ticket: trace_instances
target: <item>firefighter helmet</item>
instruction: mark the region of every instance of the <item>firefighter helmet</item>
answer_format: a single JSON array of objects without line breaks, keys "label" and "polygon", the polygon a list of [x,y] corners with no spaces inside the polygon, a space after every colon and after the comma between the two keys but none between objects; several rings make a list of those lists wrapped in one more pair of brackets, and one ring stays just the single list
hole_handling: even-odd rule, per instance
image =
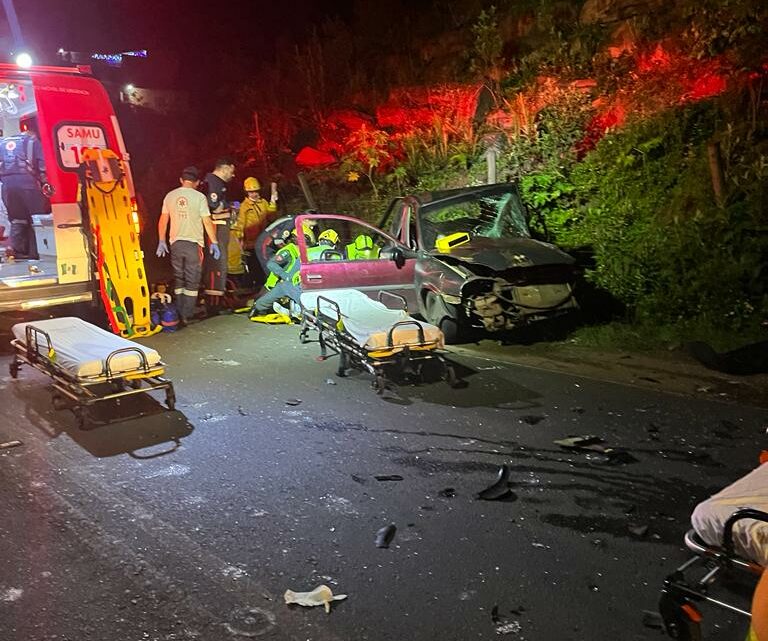
[{"label": "firefighter helmet", "polygon": [[[302,226],[303,232],[305,239],[306,244],[310,246],[315,245],[315,236],[314,232],[312,228],[308,222],[304,222]],[[291,235],[296,238],[298,235],[295,226],[291,231]]]},{"label": "firefighter helmet", "polygon": [[253,191],[260,191],[260,184],[258,180],[254,177],[249,177],[244,180],[243,187],[246,192]]},{"label": "firefighter helmet", "polygon": [[337,244],[339,240],[339,235],[334,229],[328,229],[319,234],[318,239],[318,243],[325,240],[329,242],[333,245]]}]

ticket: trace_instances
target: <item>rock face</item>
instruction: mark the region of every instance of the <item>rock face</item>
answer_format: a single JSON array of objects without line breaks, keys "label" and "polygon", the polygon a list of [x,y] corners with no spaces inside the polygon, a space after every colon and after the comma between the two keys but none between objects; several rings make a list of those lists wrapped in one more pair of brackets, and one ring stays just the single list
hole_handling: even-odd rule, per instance
[{"label": "rock face", "polygon": [[665,0],[586,0],[581,10],[580,19],[581,24],[603,24],[616,22],[640,15],[648,15],[663,6]]}]

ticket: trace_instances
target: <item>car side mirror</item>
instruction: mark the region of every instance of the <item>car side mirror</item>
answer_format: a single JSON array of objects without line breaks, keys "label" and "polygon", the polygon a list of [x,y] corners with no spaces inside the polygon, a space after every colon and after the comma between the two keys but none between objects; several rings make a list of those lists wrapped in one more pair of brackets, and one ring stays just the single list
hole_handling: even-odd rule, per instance
[{"label": "car side mirror", "polygon": [[405,264],[406,259],[403,251],[398,247],[392,248],[391,256],[391,260],[393,260],[398,269],[401,269]]}]

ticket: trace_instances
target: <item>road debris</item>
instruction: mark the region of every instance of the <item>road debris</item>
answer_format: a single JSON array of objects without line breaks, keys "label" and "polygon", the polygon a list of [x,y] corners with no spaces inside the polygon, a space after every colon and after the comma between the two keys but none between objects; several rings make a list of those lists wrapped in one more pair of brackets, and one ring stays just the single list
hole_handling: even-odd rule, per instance
[{"label": "road debris", "polygon": [[393,481],[403,481],[403,476],[396,474],[392,474],[390,475],[374,475],[374,478],[378,481],[384,482]]},{"label": "road debris", "polygon": [[445,498],[451,498],[455,497],[456,493],[454,488],[450,487],[442,489],[438,493],[438,495]]},{"label": "road debris", "polygon": [[397,529],[394,524],[390,524],[378,530],[375,541],[376,547],[384,549],[389,548],[389,545],[394,538]]},{"label": "road debris", "polygon": [[519,416],[519,421],[533,426],[546,419],[546,416],[542,415],[525,415],[520,417]]},{"label": "road debris", "polygon": [[17,440],[12,440],[6,442],[0,443],[0,450],[4,450],[14,448],[22,445],[23,443],[21,441]]},{"label": "road debris", "polygon": [[661,616],[658,612],[646,610],[643,610],[642,622],[644,626],[654,629],[663,629],[663,620]]},{"label": "road debris", "polygon": [[330,378],[327,378],[325,382],[328,385],[337,385],[336,381]]},{"label": "road debris", "polygon": [[485,489],[478,493],[478,499],[485,500],[497,500],[502,499],[510,495],[511,491],[509,485],[510,472],[509,467],[505,464],[500,467],[497,473],[496,481]]},{"label": "road debris", "polygon": [[330,614],[331,606],[332,602],[346,599],[348,595],[344,594],[334,595],[329,587],[325,585],[321,585],[309,592],[295,592],[291,590],[287,590],[284,594],[285,604],[295,604],[307,607],[324,606],[326,613]]},{"label": "road debris", "polygon": [[583,436],[574,436],[563,439],[555,440],[555,444],[566,449],[572,450],[598,453],[603,457],[601,460],[589,459],[595,462],[611,465],[630,464],[638,460],[631,454],[625,450],[618,448],[607,447],[603,445],[604,441],[601,437],[590,435]]},{"label": "road debris", "polygon": [[649,528],[648,525],[629,525],[628,529],[630,533],[639,538],[644,537],[647,533]]},{"label": "road debris", "polygon": [[[522,627],[518,620],[511,620],[499,614],[499,605],[494,605],[491,612],[491,616],[492,622],[495,627],[495,633],[499,635],[520,634]],[[525,610],[522,606],[516,610],[512,610],[512,613],[519,615]]]},{"label": "road debris", "polygon": [[285,404],[291,406],[297,406],[301,404],[303,400],[299,399],[289,399],[285,401]]},{"label": "road debris", "polygon": [[496,634],[498,635],[519,634],[522,629],[521,624],[517,621],[510,621],[510,622],[497,626],[495,630]]}]

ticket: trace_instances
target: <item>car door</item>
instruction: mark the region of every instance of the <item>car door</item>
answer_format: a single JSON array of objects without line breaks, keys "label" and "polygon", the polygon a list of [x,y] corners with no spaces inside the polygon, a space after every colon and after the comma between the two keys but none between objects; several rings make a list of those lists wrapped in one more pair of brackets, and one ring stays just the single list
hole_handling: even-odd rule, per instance
[{"label": "car door", "polygon": [[[418,310],[414,284],[414,272],[417,254],[409,250],[390,235],[363,221],[349,216],[330,214],[299,215],[296,219],[296,229],[302,229],[305,225],[314,229],[313,238],[302,234],[298,241],[301,264],[301,282],[303,291],[349,288],[361,290],[373,299],[377,298],[380,292],[387,292],[403,296],[406,300],[410,311]],[[325,230],[333,230],[340,236],[337,246],[321,252],[321,258],[308,259],[308,241],[313,244]],[[365,253],[354,249],[353,245],[362,235],[372,239],[373,252]]]}]

